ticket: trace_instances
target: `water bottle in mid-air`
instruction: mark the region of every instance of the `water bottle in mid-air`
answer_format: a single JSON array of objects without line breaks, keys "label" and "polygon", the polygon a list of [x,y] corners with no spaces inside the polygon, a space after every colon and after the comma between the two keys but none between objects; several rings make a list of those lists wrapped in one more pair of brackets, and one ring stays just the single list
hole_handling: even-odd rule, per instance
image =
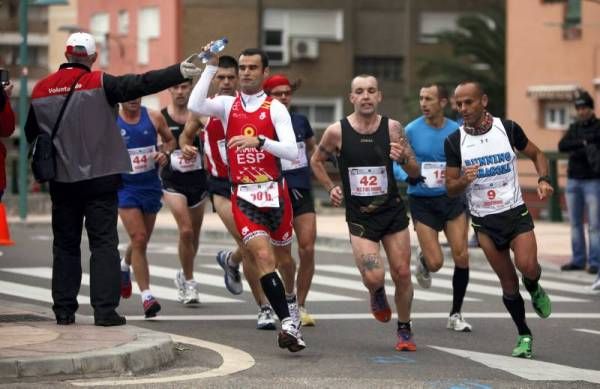
[{"label": "water bottle in mid-air", "polygon": [[220,52],[224,49],[228,42],[227,38],[223,37],[223,38],[217,40],[213,42],[210,46],[208,50],[208,52],[204,51],[197,55],[201,59],[202,63],[204,63],[208,62],[209,58],[209,53],[216,53]]}]

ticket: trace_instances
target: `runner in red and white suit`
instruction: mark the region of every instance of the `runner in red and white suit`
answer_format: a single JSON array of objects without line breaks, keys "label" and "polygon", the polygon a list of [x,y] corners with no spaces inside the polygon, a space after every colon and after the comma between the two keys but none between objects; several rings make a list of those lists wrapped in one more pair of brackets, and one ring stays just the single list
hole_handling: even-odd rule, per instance
[{"label": "runner in red and white suit", "polygon": [[[230,180],[232,184],[232,211],[239,231],[259,270],[261,283],[264,292],[281,321],[281,331],[278,336],[278,345],[293,352],[302,350],[305,346],[300,330],[299,315],[294,293],[295,264],[291,256],[292,224],[292,208],[285,182],[282,177],[279,158],[292,160],[297,158],[298,150],[289,113],[283,104],[266,96],[262,88],[263,79],[268,72],[268,57],[261,49],[245,49],[239,57],[239,76],[241,92],[238,96],[217,96],[211,100],[207,98],[210,82],[216,73],[218,60],[216,56],[211,57],[189,100],[188,109],[197,114],[218,117],[225,127]],[[283,273],[285,288],[276,271],[277,265]]]}]

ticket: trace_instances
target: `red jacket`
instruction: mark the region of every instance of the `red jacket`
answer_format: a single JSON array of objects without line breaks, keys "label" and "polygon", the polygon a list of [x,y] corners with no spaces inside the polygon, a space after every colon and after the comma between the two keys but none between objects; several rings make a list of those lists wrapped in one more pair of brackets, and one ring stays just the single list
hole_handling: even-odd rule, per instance
[{"label": "red jacket", "polygon": [[[10,105],[9,100],[5,94],[4,90],[0,87],[0,92],[3,96],[0,96],[0,137],[8,137],[15,131],[15,116]],[[0,142],[0,191],[3,191],[6,187],[6,177],[5,168],[6,148],[2,142]]]}]

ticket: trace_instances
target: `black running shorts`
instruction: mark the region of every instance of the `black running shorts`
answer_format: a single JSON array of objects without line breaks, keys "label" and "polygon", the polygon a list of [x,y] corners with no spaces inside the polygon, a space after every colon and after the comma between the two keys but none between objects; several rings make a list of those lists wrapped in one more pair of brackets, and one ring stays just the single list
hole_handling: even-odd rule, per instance
[{"label": "black running shorts", "polygon": [[353,215],[347,212],[346,217],[350,235],[367,239],[376,242],[380,242],[382,238],[386,235],[392,234],[403,230],[409,226],[409,219],[407,215],[406,208],[402,200],[400,198],[397,206],[386,207],[373,214]]},{"label": "black running shorts", "polygon": [[447,222],[456,218],[467,210],[466,209],[463,196],[455,197],[451,197],[444,195],[431,197],[419,196],[415,196],[409,195],[409,202],[410,211],[413,221],[421,223],[426,225],[437,231],[442,231]]},{"label": "black running shorts", "polygon": [[534,229],[534,224],[531,216],[525,204],[523,204],[517,207],[501,213],[488,215],[481,217],[472,216],[472,225],[476,233],[484,233],[490,237],[498,250],[504,250],[510,248],[510,243],[517,235],[528,232]]},{"label": "black running shorts", "polygon": [[309,213],[315,213],[314,200],[311,190],[307,189],[297,188],[289,188],[289,194],[292,204],[294,218],[302,214]]}]

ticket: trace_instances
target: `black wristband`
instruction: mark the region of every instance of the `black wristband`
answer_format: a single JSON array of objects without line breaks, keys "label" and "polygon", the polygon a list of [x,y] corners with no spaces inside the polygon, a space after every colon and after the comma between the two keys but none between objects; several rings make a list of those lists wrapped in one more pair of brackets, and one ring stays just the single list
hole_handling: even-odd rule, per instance
[{"label": "black wristband", "polygon": [[550,176],[546,175],[544,176],[540,176],[538,179],[538,184],[544,181],[551,185],[552,184]]}]

